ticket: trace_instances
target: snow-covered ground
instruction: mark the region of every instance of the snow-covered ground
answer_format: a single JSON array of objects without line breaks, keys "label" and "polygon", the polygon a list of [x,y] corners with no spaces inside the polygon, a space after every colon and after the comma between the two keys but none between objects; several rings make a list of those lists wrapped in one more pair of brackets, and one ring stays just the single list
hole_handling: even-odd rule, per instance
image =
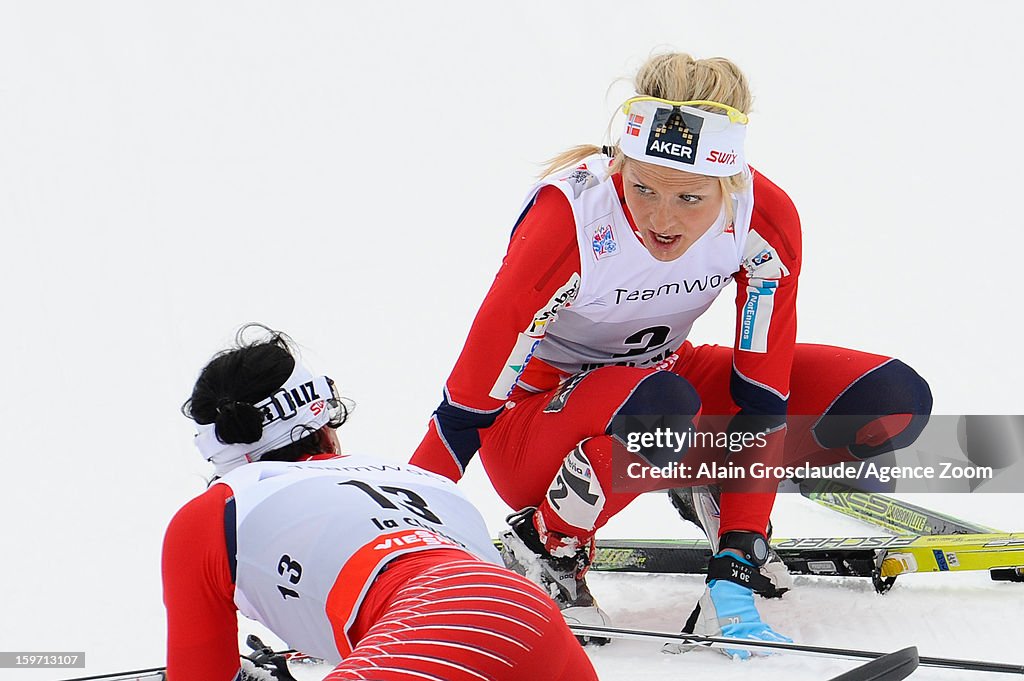
[{"label": "snow-covered ground", "polygon": [[[0,0],[0,452],[0,651],[86,651],[87,670],[0,670],[0,681],[44,681],[163,664],[164,627],[159,578],[161,532],[176,508],[203,489],[208,470],[192,450],[190,425],[178,412],[199,368],[244,322],[258,320],[290,332],[360,406],[340,435],[348,449],[404,461],[417,444],[478,304],[499,264],[518,205],[544,160],[573,144],[599,142],[628,85],[621,83],[656,48],[732,57],[747,72],[756,96],[748,140],[750,161],[789,192],[800,210],[805,231],[799,338],[900,356],[931,382],[937,413],[1023,413],[1017,294],[1024,229],[1014,197],[1024,178],[1019,120],[1024,6],[1009,0],[966,5],[943,0],[810,5],[802,2],[383,3],[95,0]],[[915,642],[923,653],[1024,662],[1020,641],[1024,585],[992,583],[979,574],[903,577],[891,593],[878,597],[866,584],[806,579],[783,601],[762,604],[767,618],[799,641],[890,649]],[[784,656],[738,664],[708,651],[668,657],[649,644],[618,642],[592,654],[603,679],[700,678],[818,679],[850,664]],[[594,591],[619,623],[672,630],[681,624],[702,587],[698,577],[594,576]],[[611,522],[605,537],[693,536],[660,495],[647,495]],[[784,496],[774,517],[778,535],[877,534],[798,498]],[[927,504],[1005,530],[1024,530],[1019,494],[932,497]],[[693,331],[696,342],[730,343],[733,315],[728,301],[715,305]],[[497,531],[506,511],[476,465],[463,484]],[[967,678],[921,671],[918,678]]]},{"label": "snow-covered ground", "polygon": [[[1020,627],[1024,620],[1024,585],[989,581],[987,574],[974,573],[903,575],[889,593],[877,595],[867,580],[796,576],[794,590],[780,600],[759,601],[761,614],[777,628],[801,643],[891,652],[915,644],[921,655],[1024,664],[1020,649]],[[708,678],[739,679],[751,674],[768,681],[821,681],[854,667],[856,662],[784,654],[745,662],[729,659],[714,651],[698,650],[682,655],[662,654],[658,643],[620,641],[589,651],[601,680],[696,679]],[[702,578],[695,576],[596,573],[589,578],[593,591],[619,626],[677,632],[704,587]],[[794,494],[781,495],[774,519],[779,536],[784,536],[833,536],[875,536],[887,534],[860,522],[843,518]],[[658,516],[664,520],[644,536],[699,536],[666,513],[669,501],[661,494],[644,495],[607,529],[606,537],[634,536],[640,524]],[[977,504],[971,519],[1015,517],[1022,501],[1019,495],[991,495],[983,512]],[[986,674],[922,668],[911,678],[934,681],[985,678]],[[913,495],[906,500],[951,512],[959,507],[957,500]],[[326,667],[299,667],[300,681],[323,678]],[[999,674],[992,678],[1013,678]]]}]

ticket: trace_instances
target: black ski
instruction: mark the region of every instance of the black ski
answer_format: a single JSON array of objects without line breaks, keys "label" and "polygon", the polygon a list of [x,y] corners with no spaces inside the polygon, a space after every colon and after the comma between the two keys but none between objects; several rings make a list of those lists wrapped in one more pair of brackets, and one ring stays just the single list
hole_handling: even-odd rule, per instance
[{"label": "black ski", "polygon": [[[878,592],[883,593],[892,586],[897,576],[910,573],[982,570],[990,571],[994,578],[1021,582],[1024,563],[1024,533],[999,533],[994,534],[914,535],[864,537],[835,537],[772,539],[772,546],[791,574],[870,578]],[[665,573],[674,574],[705,574],[711,553],[707,540],[598,540],[592,567],[596,571]]]},{"label": "black ski", "polygon": [[909,647],[902,650],[891,653],[830,679],[830,681],[902,681],[915,671],[919,665],[919,659],[917,647]]},{"label": "black ski", "polygon": [[[644,572],[678,574],[706,574],[711,551],[707,540],[597,540],[595,556],[591,568],[598,571],[623,572]],[[820,546],[800,548],[773,542],[773,546],[792,574],[853,577],[872,577],[876,571],[876,547],[867,542],[860,546],[843,547],[828,547],[823,540]]]}]

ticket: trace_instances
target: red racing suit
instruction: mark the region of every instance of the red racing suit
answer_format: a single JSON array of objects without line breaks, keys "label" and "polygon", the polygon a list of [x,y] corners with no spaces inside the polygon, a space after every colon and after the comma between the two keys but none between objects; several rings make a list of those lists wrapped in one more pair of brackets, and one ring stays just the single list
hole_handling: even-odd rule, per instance
[{"label": "red racing suit", "polygon": [[[531,447],[522,467],[488,466],[488,433],[535,396],[547,397],[569,378],[584,371],[592,375],[581,386],[605,376],[609,367],[629,367],[636,380],[654,370],[668,370],[687,376],[686,362],[679,357],[693,353],[685,338],[693,321],[730,281],[735,281],[736,332],[727,373],[699,392],[706,406],[713,401],[723,413],[756,417],[770,432],[767,460],[780,458],[796,337],[796,294],[801,261],[800,218],[786,193],[754,170],[746,195],[734,200],[733,220],[722,218],[669,269],[647,253],[626,255],[642,245],[624,199],[621,175],[604,178],[584,167],[537,188],[516,226],[504,261],[476,316],[460,356],[445,385],[443,397],[411,462],[457,480],[483,442],[486,467],[499,494],[514,507],[531,497],[535,506],[558,468],[549,462],[562,459],[571,448],[559,439],[552,451]],[[587,402],[587,413],[597,413],[593,436],[605,434],[600,422],[622,402],[622,397],[613,390],[603,397],[583,398],[574,393],[572,399]],[[764,530],[775,493],[746,496],[743,505],[752,508],[745,528]],[[515,458],[517,436],[510,434],[489,448],[503,451],[491,459]],[[579,207],[585,196],[605,192],[589,213]],[[618,378],[627,394],[632,378]],[[622,498],[608,509],[621,508],[629,499]],[[556,431],[574,430],[562,422]],[[732,504],[726,493],[722,506]],[[491,468],[503,469],[497,478]]]},{"label": "red racing suit", "polygon": [[[911,444],[923,428],[932,405],[927,382],[897,359],[837,347],[796,343],[796,299],[801,263],[801,228],[796,209],[786,193],[755,170],[745,190],[729,196],[718,221],[677,260],[661,263],[645,250],[625,201],[621,175],[604,176],[609,159],[600,158],[535,187],[513,232],[507,254],[475,318],[461,354],[444,387],[443,397],[411,462],[457,481],[477,451],[497,492],[513,509],[537,505],[546,529],[583,542],[644,489],[622,484],[623,438],[614,425],[623,414],[665,414],[701,429],[760,433],[759,446],[730,452],[714,446],[693,447],[680,454],[681,463],[727,462],[750,470],[751,464],[820,465],[873,456]],[[720,531],[766,531],[778,479],[712,481],[722,487]],[[734,282],[735,327],[733,347],[694,346],[687,339],[691,326],[727,285]],[[705,484],[693,478],[661,485]],[[567,487],[577,492],[570,504]]]},{"label": "red racing suit", "polygon": [[562,681],[596,680],[592,666],[551,600],[531,582],[501,566],[481,516],[447,479],[414,468],[363,457],[344,457],[304,462],[258,462],[240,466],[182,508],[168,526],[163,549],[164,598],[168,617],[168,681],[233,681],[240,677],[237,611],[264,624],[288,644],[308,654],[339,664],[327,678],[337,681],[371,678],[392,681],[440,678],[462,681],[550,678]]}]

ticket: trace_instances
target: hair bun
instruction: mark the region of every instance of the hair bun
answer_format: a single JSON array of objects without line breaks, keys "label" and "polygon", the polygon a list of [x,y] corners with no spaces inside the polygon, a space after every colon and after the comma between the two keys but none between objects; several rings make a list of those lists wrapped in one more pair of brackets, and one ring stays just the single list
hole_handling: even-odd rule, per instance
[{"label": "hair bun", "polygon": [[224,400],[218,404],[216,409],[215,430],[218,440],[224,444],[249,443],[257,442],[263,435],[263,415],[261,411],[251,404],[232,400]]}]

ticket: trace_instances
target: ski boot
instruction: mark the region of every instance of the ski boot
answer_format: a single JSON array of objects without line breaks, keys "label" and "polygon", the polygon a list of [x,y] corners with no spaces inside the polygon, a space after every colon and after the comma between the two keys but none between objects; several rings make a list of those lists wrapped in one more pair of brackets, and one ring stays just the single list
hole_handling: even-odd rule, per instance
[{"label": "ski boot", "polygon": [[[506,517],[511,528],[500,533],[501,555],[507,567],[539,585],[558,605],[567,623],[574,624],[606,626],[610,624],[610,618],[598,605],[585,580],[585,574],[590,565],[593,541],[575,549],[567,548],[555,550],[559,555],[553,555],[545,547],[535,523],[536,507],[529,507]],[[611,639],[592,636],[576,636],[581,644],[603,645]]]}]

